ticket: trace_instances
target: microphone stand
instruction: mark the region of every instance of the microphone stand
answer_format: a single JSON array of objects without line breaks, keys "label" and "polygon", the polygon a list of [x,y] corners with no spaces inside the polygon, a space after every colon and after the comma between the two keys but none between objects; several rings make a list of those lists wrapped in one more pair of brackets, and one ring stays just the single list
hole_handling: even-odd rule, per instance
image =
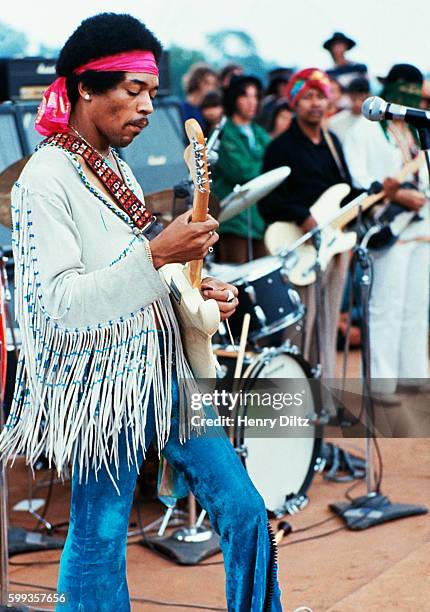
[{"label": "microphone stand", "polygon": [[322,374],[321,355],[321,323],[322,301],[322,273],[320,256],[321,240],[321,231],[319,228],[312,236],[312,240],[315,250],[316,255],[315,259],[315,263],[313,267],[315,274],[315,337],[316,354],[314,367],[312,371],[315,378],[320,379]]},{"label": "microphone stand", "polygon": [[360,244],[354,248],[353,255],[361,269],[360,282],[360,296],[362,315],[361,333],[362,337],[362,355],[363,405],[365,417],[366,453],[366,476],[367,494],[354,499],[351,503],[343,502],[329,504],[329,508],[337,514],[346,522],[346,526],[352,530],[362,530],[392,520],[409,516],[424,514],[428,512],[426,507],[417,505],[393,503],[381,493],[381,471],[378,482],[376,481],[375,472],[373,447],[377,444],[375,438],[375,417],[373,401],[371,390],[371,357],[369,315],[369,308],[372,286],[373,262],[368,247],[369,241],[373,235],[380,231],[380,225],[376,224],[370,228],[364,236]]}]

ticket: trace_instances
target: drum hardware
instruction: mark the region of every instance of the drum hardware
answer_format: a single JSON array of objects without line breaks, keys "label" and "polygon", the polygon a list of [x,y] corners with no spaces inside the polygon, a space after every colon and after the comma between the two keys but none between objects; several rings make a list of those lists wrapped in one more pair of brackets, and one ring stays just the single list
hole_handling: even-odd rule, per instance
[{"label": "drum hardware", "polygon": [[206,510],[203,509],[197,520],[196,511],[196,501],[194,495],[189,491],[188,499],[189,526],[178,529],[172,533],[171,538],[179,542],[197,543],[206,542],[213,537],[213,531],[203,526],[203,522],[206,515]]},{"label": "drum hardware", "polygon": [[235,450],[238,456],[242,459],[246,459],[248,456],[248,451],[247,446],[242,444],[242,445],[237,446],[236,445]]},{"label": "drum hardware", "polygon": [[286,496],[285,501],[279,508],[275,509],[272,513],[275,518],[280,518],[286,514],[292,515],[296,514],[305,508],[309,503],[309,499],[307,495],[293,495],[291,494]]},{"label": "drum hardware", "polygon": [[314,471],[317,473],[322,473],[324,470],[326,466],[326,461],[325,457],[323,457],[319,456],[316,461],[314,467]]},{"label": "drum hardware", "polygon": [[171,515],[174,510],[172,507],[168,509],[163,520],[159,531],[156,536],[147,536],[144,532],[141,544],[148,547],[156,552],[160,552],[164,556],[168,556],[183,565],[195,565],[210,556],[220,552],[219,537],[212,529],[207,527],[203,524],[206,515],[206,511],[202,510],[198,518],[196,514],[196,502],[194,496],[189,491],[188,502],[188,526],[176,530],[169,536],[163,536]]},{"label": "drum hardware", "polygon": [[221,119],[217,125],[216,125],[207,141],[206,147],[206,151],[210,165],[215,165],[218,161],[219,157],[218,153],[221,137],[227,121],[227,118],[224,114]]},{"label": "drum hardware", "polygon": [[283,268],[286,272],[287,280],[289,280],[288,276],[288,272],[294,268],[298,261],[298,256],[295,245],[293,245],[290,250],[281,251],[278,255],[283,261]]}]

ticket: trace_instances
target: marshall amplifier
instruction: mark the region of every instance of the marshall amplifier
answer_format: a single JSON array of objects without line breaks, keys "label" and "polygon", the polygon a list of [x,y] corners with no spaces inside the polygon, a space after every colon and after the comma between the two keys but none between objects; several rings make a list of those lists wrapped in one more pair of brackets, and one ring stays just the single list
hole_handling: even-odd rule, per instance
[{"label": "marshall amplifier", "polygon": [[44,90],[56,78],[55,59],[36,58],[31,58],[13,59],[0,59],[0,101],[11,100],[29,100],[40,99]]},{"label": "marshall amplifier", "polygon": [[[56,68],[55,70],[56,59],[36,58],[11,59],[0,59],[0,102],[10,100],[40,100],[43,92],[56,78]],[[170,94],[169,52],[164,51],[159,62],[160,84],[158,95],[165,96]]]}]

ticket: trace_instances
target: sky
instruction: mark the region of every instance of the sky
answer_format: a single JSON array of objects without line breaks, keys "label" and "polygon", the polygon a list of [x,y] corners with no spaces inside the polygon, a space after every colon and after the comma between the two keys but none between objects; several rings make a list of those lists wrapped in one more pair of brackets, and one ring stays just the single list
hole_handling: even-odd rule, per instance
[{"label": "sky", "polygon": [[398,62],[413,63],[426,73],[430,72],[430,0],[307,0],[163,0],[74,0],[67,2],[55,0],[9,0],[2,3],[0,20],[26,33],[35,49],[40,42],[52,46],[60,46],[82,19],[102,11],[127,12],[141,19],[152,29],[167,47],[173,42],[189,48],[204,49],[205,34],[222,29],[236,29],[248,32],[255,40],[260,55],[281,65],[330,67],[330,56],[320,46],[335,31],[342,31],[357,41],[357,46],[350,54],[350,58],[367,63],[373,75],[385,75],[391,65]]}]

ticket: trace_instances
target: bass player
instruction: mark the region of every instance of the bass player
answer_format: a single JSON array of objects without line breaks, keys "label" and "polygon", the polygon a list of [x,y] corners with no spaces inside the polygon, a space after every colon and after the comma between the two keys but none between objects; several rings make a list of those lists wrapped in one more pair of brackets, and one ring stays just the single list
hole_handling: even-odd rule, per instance
[{"label": "bass player", "polygon": [[[291,167],[291,173],[284,182],[259,203],[259,211],[268,224],[278,221],[295,221],[305,234],[318,224],[309,209],[327,188],[339,183],[351,184],[351,179],[340,143],[334,134],[323,131],[323,122],[329,102],[330,84],[328,76],[318,68],[307,68],[292,75],[287,91],[289,104],[296,114],[290,127],[267,147],[263,168],[265,172],[284,165]],[[320,323],[321,335],[321,356],[322,374],[326,379],[335,378],[336,346],[338,321],[349,257],[347,252],[334,257],[323,274],[322,283],[322,303]],[[307,308],[304,355],[312,363],[316,363],[315,321],[316,313],[314,285],[300,289],[302,299]]]}]

